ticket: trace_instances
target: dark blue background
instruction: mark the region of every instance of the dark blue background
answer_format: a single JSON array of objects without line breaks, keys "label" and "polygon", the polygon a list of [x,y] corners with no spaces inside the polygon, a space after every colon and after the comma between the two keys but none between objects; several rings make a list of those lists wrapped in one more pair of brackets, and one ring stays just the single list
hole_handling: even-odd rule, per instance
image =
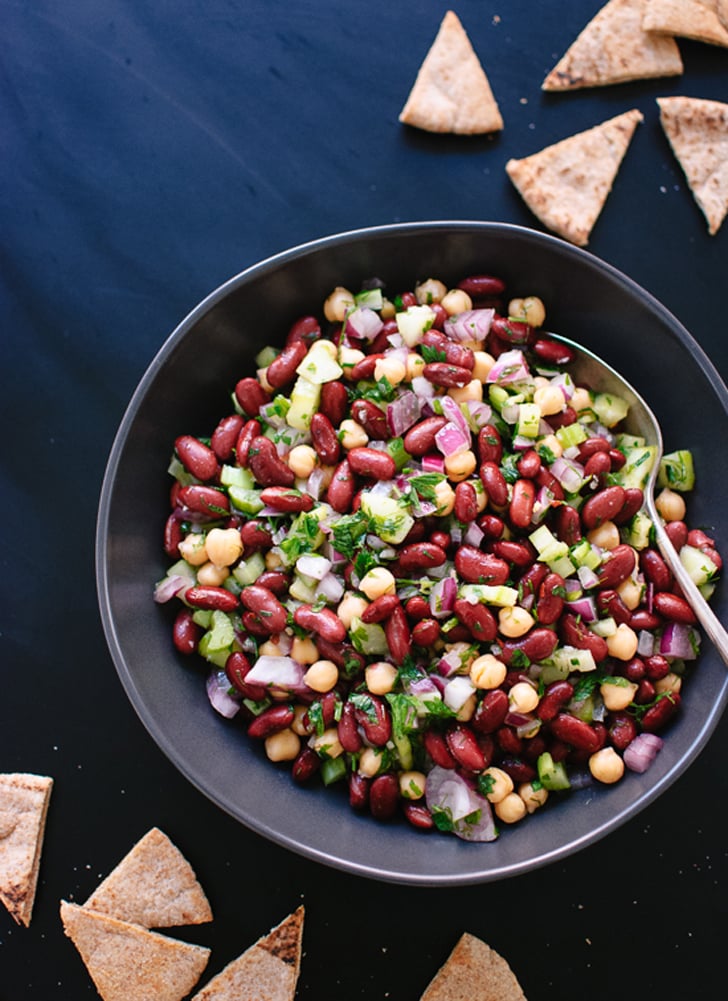
[{"label": "dark blue background", "polygon": [[309,239],[370,224],[449,218],[505,221],[540,227],[506,178],[504,163],[636,106],[645,113],[588,248],[650,290],[686,325],[726,378],[725,296],[728,226],[711,238],[660,128],[655,97],[677,93],[728,101],[728,50],[681,41],[685,76],[554,96],[540,93],[540,81],[600,4],[597,0],[461,0],[456,9],[484,65],[505,120],[505,131],[494,137],[433,136],[400,127],[397,117],[447,6],[436,2],[217,0],[190,2],[0,0],[0,212],[2,371],[2,569],[0,771],[37,771],[56,777],[33,924],[26,931],[0,912],[0,1001],[94,997],[94,988],[58,920],[59,898],[83,900],[138,837],[155,824],[166,830],[193,862],[214,906],[215,924],[179,934],[212,947],[211,974],[304,901],[308,916],[299,997],[417,999],[464,929],[481,936],[510,961],[530,1000],[710,996],[722,977],[726,918],[725,721],[693,768],[638,818],[577,857],[505,883],[450,890],[426,890],[370,883],[292,856],[240,827],[183,780],[149,738],[123,695],[103,638],[95,597],[93,546],[98,493],[113,436],[135,384],[172,328],[213,287],[261,258]]}]

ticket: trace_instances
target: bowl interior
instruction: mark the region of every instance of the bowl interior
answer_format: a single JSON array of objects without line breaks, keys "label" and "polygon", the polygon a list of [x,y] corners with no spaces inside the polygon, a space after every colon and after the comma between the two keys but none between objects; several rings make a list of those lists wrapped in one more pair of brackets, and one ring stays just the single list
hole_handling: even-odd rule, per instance
[{"label": "bowl interior", "polygon": [[[689,503],[690,523],[714,529],[719,539],[728,537],[728,509],[722,503],[722,473],[711,457],[728,433],[728,393],[696,342],[667,310],[627,278],[589,254],[549,236],[513,226],[486,223],[446,222],[388,226],[331,237],[285,252],[238,275],[208,297],[171,334],[148,369],[130,403],[113,446],[102,491],[97,532],[97,573],[101,614],[110,649],[125,691],[152,737],[187,778],[218,805],[263,836],[315,860],[367,876],[397,882],[428,885],[476,883],[514,875],[553,861],[599,839],[649,803],[687,767],[707,741],[726,703],[728,681],[723,663],[706,640],[697,675],[688,686],[682,711],[653,767],[644,775],[629,774],[618,786],[577,791],[488,844],[470,845],[450,836],[424,835],[400,823],[380,824],[351,812],[342,791],[301,789],[248,742],[241,728],[215,715],[204,693],[205,665],[175,655],[170,636],[173,609],[152,603],[152,588],[168,568],[161,541],[171,482],[165,473],[175,437],[182,433],[208,435],[220,417],[231,410],[230,394],[237,379],[254,373],[254,356],[266,343],[281,344],[292,321],[305,313],[320,313],[323,300],[337,284],[357,290],[366,279],[381,278],[392,296],[431,276],[452,284],[467,274],[493,273],[506,279],[509,295],[540,295],[547,307],[546,327],[585,345],[622,373],[643,394],[661,422],[667,451],[685,446],[694,452],[699,484]],[[724,618],[728,597],[720,587],[713,607]]]}]

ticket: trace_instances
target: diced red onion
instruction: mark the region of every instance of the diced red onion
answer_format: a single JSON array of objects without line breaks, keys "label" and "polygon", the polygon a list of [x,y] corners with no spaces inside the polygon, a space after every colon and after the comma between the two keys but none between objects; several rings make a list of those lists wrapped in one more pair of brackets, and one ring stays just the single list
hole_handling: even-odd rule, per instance
[{"label": "diced red onion", "polygon": [[388,428],[394,437],[402,436],[420,418],[422,404],[414,392],[406,390],[387,405],[386,417]]},{"label": "diced red onion", "polygon": [[320,581],[328,574],[331,569],[331,563],[328,559],[321,555],[320,554],[304,554],[297,559],[296,564],[296,570],[303,575]]},{"label": "diced red onion", "polygon": [[182,591],[191,586],[195,582],[190,578],[179,574],[175,574],[164,578],[155,585],[154,594],[154,601],[158,603],[164,603],[170,600]]},{"label": "diced red onion", "polygon": [[206,689],[209,700],[214,709],[222,716],[229,719],[235,716],[240,708],[240,702],[229,694],[230,683],[224,671],[218,671],[212,670],[208,676],[206,683]]},{"label": "diced red onion", "polygon": [[671,622],[666,625],[660,639],[659,651],[663,656],[685,660],[696,660],[697,653],[696,648],[699,642],[699,634],[689,626],[681,623]]},{"label": "diced red onion", "polygon": [[322,492],[324,480],[326,473],[323,467],[316,465],[306,480],[305,491],[308,494],[315,500],[320,499]]},{"label": "diced red onion", "polygon": [[653,634],[647,630],[641,630],[638,634],[638,641],[637,654],[642,657],[649,657],[654,654],[655,638]]},{"label": "diced red onion", "polygon": [[579,463],[561,456],[550,465],[549,470],[559,482],[567,493],[577,493],[583,485],[584,477],[584,467]]},{"label": "diced red onion", "polygon": [[599,579],[595,571],[591,568],[585,565],[583,565],[577,569],[577,576],[582,587],[586,589],[590,589],[597,586]]},{"label": "diced red onion", "polygon": [[492,409],[490,405],[482,401],[476,400],[468,400],[465,404],[468,414],[468,419],[470,427],[476,432],[492,420]]},{"label": "diced red onion", "polygon": [[535,440],[524,435],[515,435],[512,443],[515,451],[525,451],[532,448]]},{"label": "diced red onion", "polygon": [[507,423],[512,425],[517,423],[520,411],[518,404],[505,404],[501,410],[501,418]]},{"label": "diced red onion", "polygon": [[440,692],[436,684],[430,676],[424,676],[413,681],[406,683],[406,687],[410,695],[421,697],[434,694],[439,696]]},{"label": "diced red onion", "polygon": [[442,677],[449,678],[457,673],[462,667],[462,662],[460,653],[456,650],[450,650],[442,656],[438,662],[437,669],[439,673]]},{"label": "diced red onion", "polygon": [[412,390],[421,401],[428,400],[434,398],[436,392],[435,387],[428,379],[423,376],[415,376],[411,382]]},{"label": "diced red onion", "polygon": [[558,387],[561,391],[566,402],[567,402],[573,398],[575,388],[574,383],[570,375],[566,371],[558,374],[551,379],[551,384]]},{"label": "diced red onion", "polygon": [[[452,821],[455,834],[463,840],[481,842],[489,842],[497,839],[497,833],[490,804],[486,798],[478,794],[456,771],[434,766],[427,775],[425,795],[426,804],[431,812],[444,812]],[[465,818],[478,818],[473,822],[467,823]]]},{"label": "diced red onion", "polygon": [[325,575],[320,581],[318,586],[315,591],[315,597],[323,597],[328,603],[336,603],[342,599],[344,592],[344,585],[341,579],[335,573],[331,572]]},{"label": "diced red onion", "polygon": [[460,406],[452,397],[446,395],[440,398],[443,415],[451,422],[457,426],[468,439],[470,435],[470,427]]},{"label": "diced red onion", "polygon": [[466,435],[457,425],[452,422],[448,422],[435,434],[435,442],[442,455],[446,456],[469,449],[471,444],[469,429]]},{"label": "diced red onion", "polygon": [[346,319],[345,330],[347,336],[353,339],[371,342],[383,328],[383,322],[378,313],[370,308],[360,306],[349,312]]},{"label": "diced red onion", "polygon": [[436,618],[445,618],[451,613],[457,594],[457,581],[452,577],[446,577],[436,583],[431,590],[429,603],[432,616]]},{"label": "diced red onion", "polygon": [[548,512],[554,499],[554,495],[550,489],[545,486],[541,486],[538,490],[534,503],[531,520],[533,524],[539,524]]},{"label": "diced red onion", "polygon": [[644,732],[638,735],[628,744],[623,753],[623,757],[626,767],[635,772],[642,773],[646,771],[654,761],[664,742],[662,738],[654,734]]},{"label": "diced red onion", "polygon": [[484,533],[475,520],[469,524],[463,536],[463,542],[478,549],[484,537]]},{"label": "diced red onion", "polygon": [[291,691],[296,691],[304,687],[303,682],[304,667],[299,663],[288,656],[265,655],[258,658],[246,676],[246,682],[279,688]]},{"label": "diced red onion", "polygon": [[590,596],[582,596],[576,599],[566,602],[567,606],[577,615],[581,617],[586,622],[596,621],[597,617],[596,605],[594,599]]},{"label": "diced red onion", "polygon": [[501,353],[485,379],[487,383],[508,384],[524,381],[529,378],[529,372],[523,352],[517,348]]},{"label": "diced red onion", "polygon": [[475,691],[475,687],[468,676],[456,675],[448,680],[443,693],[443,699],[446,705],[455,712],[459,712],[467,701]]},{"label": "diced red onion", "polygon": [[488,308],[468,310],[448,318],[445,322],[443,329],[445,334],[453,340],[461,342],[476,341],[484,341],[489,333],[492,321],[496,310]]},{"label": "diced red onion", "polygon": [[[423,472],[433,472],[444,473],[444,461],[443,457],[433,453],[425,455],[422,459],[422,466]],[[433,506],[433,511],[437,508]]]}]

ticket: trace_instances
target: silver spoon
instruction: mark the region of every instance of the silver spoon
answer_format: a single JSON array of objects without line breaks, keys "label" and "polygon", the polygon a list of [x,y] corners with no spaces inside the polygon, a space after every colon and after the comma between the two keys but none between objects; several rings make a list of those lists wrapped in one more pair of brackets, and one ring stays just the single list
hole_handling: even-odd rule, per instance
[{"label": "silver spoon", "polygon": [[596,355],[568,338],[550,333],[548,336],[566,344],[575,352],[576,360],[568,369],[576,380],[599,392],[610,392],[625,399],[629,405],[629,413],[626,423],[632,433],[642,436],[647,444],[656,447],[655,459],[645,487],[643,507],[653,524],[657,545],[703,629],[720,654],[724,662],[728,665],[728,633],[716,616],[683,565],[665,529],[664,524],[655,506],[654,490],[663,452],[663,441],[660,426],[654,414],[645,401],[629,382]]}]

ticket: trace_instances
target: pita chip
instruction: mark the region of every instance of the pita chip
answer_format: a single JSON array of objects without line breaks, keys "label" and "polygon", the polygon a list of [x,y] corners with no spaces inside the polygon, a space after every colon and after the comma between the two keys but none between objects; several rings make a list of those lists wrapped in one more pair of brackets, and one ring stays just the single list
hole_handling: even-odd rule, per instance
[{"label": "pita chip", "polygon": [[29,927],[36,893],[47,812],[53,781],[50,777],[21,773],[0,774],[0,899],[16,922]]},{"label": "pita chip", "polygon": [[293,1001],[300,971],[304,914],[304,907],[300,905],[298,909],[229,964],[195,995],[191,1001]]},{"label": "pita chip", "polygon": [[728,211],[728,104],[705,99],[685,97],[657,98],[662,127],[675,155],[683,170],[695,200],[706,218],[710,236],[717,233]]},{"label": "pita chip", "polygon": [[180,1001],[195,987],[208,961],[210,950],[204,947],[183,942],[98,913],[78,905],[62,901],[60,911],[65,933],[76,947],[101,997],[106,1001]]},{"label": "pita chip", "polygon": [[609,0],[586,26],[542,83],[543,91],[562,91],[616,84],[632,80],[679,75],[684,71],[678,45],[672,37],[648,33],[641,27],[648,0]]},{"label": "pita chip", "polygon": [[426,131],[438,133],[478,134],[494,132],[503,129],[503,120],[486,75],[460,21],[454,12],[448,11],[442,21],[437,35],[419,70],[416,80],[399,117],[400,122]]},{"label": "pita chip", "polygon": [[84,906],[100,913],[147,928],[159,928],[198,924],[213,920],[211,908],[191,866],[179,850],[161,830],[153,827],[129,852],[89,898]]},{"label": "pita chip", "polygon": [[728,31],[728,0],[717,0],[717,5],[716,10],[718,18],[722,26]]},{"label": "pita chip", "polygon": [[604,205],[637,125],[644,118],[639,110],[633,109],[587,130],[569,137],[523,159],[510,159],[505,166],[508,175],[528,206],[544,225],[565,239],[579,246],[586,246],[593,227]]},{"label": "pita chip", "polygon": [[485,943],[472,935],[464,933],[443,965],[423,993],[419,1001],[527,1001],[521,987],[506,961]]},{"label": "pita chip", "polygon": [[686,38],[700,42],[722,46],[728,46],[728,30],[719,17],[718,12],[718,0],[648,0],[641,26],[646,31]]}]

